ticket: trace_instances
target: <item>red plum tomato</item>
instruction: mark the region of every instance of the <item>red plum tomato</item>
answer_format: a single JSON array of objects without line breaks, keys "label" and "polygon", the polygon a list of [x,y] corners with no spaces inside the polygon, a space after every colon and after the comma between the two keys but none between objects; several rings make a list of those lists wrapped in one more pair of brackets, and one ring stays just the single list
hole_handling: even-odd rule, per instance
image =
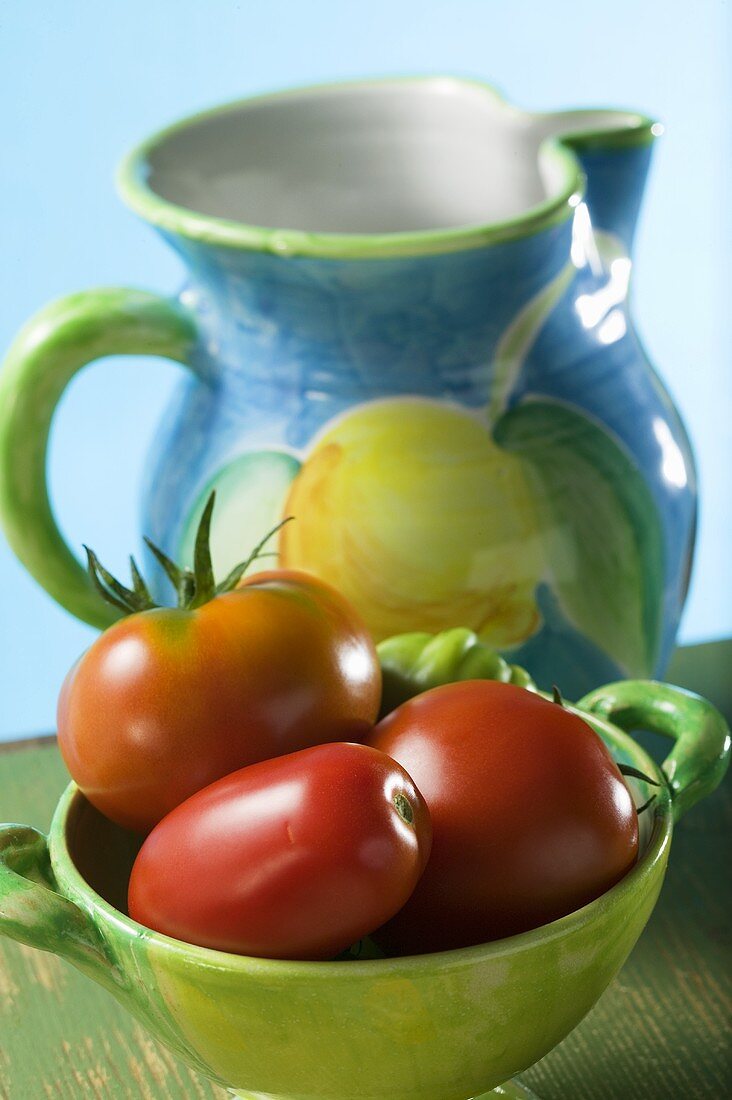
[{"label": "red plum tomato", "polygon": [[267,958],[311,960],[330,959],[393,916],[409,898],[428,860],[432,828],[425,802],[404,770],[382,753],[365,745],[337,743],[315,747],[246,767],[201,790],[168,814],[146,838],[134,864],[129,885],[129,912],[134,920],[161,933],[204,947]]},{"label": "red plum tomato", "polygon": [[474,945],[536,928],[583,906],[615,885],[635,863],[638,851],[638,818],[628,787],[600,736],[577,713],[517,686],[499,682],[469,681],[437,687],[403,704],[377,726],[368,743],[391,756],[409,772],[429,806],[433,826],[432,856],[422,879],[402,911],[375,937],[390,953],[411,954]]}]

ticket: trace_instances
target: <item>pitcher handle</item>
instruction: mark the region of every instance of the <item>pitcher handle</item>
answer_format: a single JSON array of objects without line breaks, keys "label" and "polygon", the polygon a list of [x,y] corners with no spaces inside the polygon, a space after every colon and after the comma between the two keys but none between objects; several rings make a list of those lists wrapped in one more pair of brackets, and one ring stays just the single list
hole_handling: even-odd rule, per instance
[{"label": "pitcher handle", "polygon": [[46,470],[48,441],[54,411],[68,383],[81,368],[101,356],[131,354],[164,356],[189,367],[197,333],[192,317],[178,303],[135,289],[111,288],[75,293],[45,307],[21,330],[9,352],[0,375],[0,519],[12,549],[29,571],[57,602],[79,618],[102,629],[120,615],[102,600],[90,583],[87,573],[63,539],[49,501]]},{"label": "pitcher handle", "polygon": [[89,915],[71,901],[57,892],[45,836],[33,828],[17,824],[0,825],[0,933],[29,946],[56,954],[69,960],[78,968],[104,984],[115,986],[122,984],[118,969],[108,953],[104,942]]},{"label": "pitcher handle", "polygon": [[592,691],[579,701],[578,708],[614,723],[626,731],[642,728],[674,739],[675,744],[662,766],[671,792],[674,821],[678,821],[693,805],[716,788],[726,772],[730,758],[730,730],[724,718],[712,704],[698,695],[680,688],[652,681],[630,680],[610,684]]}]

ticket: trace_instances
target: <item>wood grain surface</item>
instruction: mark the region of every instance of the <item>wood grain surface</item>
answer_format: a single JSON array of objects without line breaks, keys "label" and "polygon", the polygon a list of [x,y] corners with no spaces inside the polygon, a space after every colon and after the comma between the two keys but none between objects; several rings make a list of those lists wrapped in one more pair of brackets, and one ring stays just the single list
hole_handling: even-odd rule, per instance
[{"label": "wood grain surface", "polygon": [[[521,1077],[544,1100],[699,1100],[732,1096],[731,987],[729,838],[732,815],[732,783],[729,778],[723,787],[689,814],[674,834],[669,873],[651,923],[622,972],[581,1025],[546,1058]],[[5,1100],[220,1100],[227,1095],[190,1070],[148,1037],[141,1027],[103,991],[57,958],[0,939],[0,1099]],[[35,742],[0,754],[0,820],[15,820],[45,829],[67,776],[53,743]]]}]

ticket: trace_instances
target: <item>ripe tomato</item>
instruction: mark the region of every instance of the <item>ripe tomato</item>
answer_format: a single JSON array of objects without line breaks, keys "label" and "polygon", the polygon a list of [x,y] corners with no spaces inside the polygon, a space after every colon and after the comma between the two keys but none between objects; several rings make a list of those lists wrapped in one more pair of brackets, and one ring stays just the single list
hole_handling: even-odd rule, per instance
[{"label": "ripe tomato", "polygon": [[429,806],[434,834],[430,864],[408,903],[376,938],[391,951],[411,954],[477,944],[532,929],[575,910],[606,891],[630,869],[638,855],[637,816],[629,790],[603,742],[580,716],[525,689],[501,682],[468,681],[435,688],[403,704],[378,725],[368,743],[393,757],[409,772]]},{"label": "ripe tomato", "polygon": [[89,800],[115,823],[146,832],[185,798],[222,776],[254,762],[328,741],[362,740],[377,717],[380,695],[380,671],[373,643],[357,613],[333,588],[311,576],[291,571],[270,571],[251,576],[243,586],[213,599],[194,610],[155,608],[123,618],[100,636],[72,669],[62,689],[58,710],[59,746],[70,773]]},{"label": "ripe tomato", "polygon": [[430,818],[423,799],[404,770],[380,752],[363,745],[338,743],[315,747],[244,768],[198,792],[163,819],[145,840],[133,867],[129,887],[129,911],[132,918],[157,931],[188,942],[231,952],[284,959],[326,959],[334,956],[387,920],[407,901],[428,859],[431,836]]}]

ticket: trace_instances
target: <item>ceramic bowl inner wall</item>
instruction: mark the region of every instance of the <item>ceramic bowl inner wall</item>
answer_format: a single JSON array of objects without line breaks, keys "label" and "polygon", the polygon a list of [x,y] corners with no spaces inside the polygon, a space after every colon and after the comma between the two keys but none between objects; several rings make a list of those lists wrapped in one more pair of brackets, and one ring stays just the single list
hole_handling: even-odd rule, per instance
[{"label": "ceramic bowl inner wall", "polygon": [[69,853],[79,873],[98,895],[119,911],[127,915],[127,889],[132,866],[144,839],[108,820],[83,797],[77,796],[70,807],[67,830],[67,840]]},{"label": "ceramic bowl inner wall", "polygon": [[[109,821],[82,796],[77,795],[70,806],[67,828],[68,851],[79,873],[97,894],[121,913],[128,915],[127,902],[127,891],[132,866],[144,839]],[[639,822],[639,852],[642,857],[652,839],[654,819],[653,813],[643,813]],[[648,789],[631,778],[628,782],[637,807],[648,798]]]},{"label": "ceramic bowl inner wall", "polygon": [[567,174],[539,162],[538,149],[544,134],[537,132],[531,117],[508,107],[483,88],[445,79],[414,82],[389,82],[350,88],[320,89],[240,104],[182,125],[153,146],[148,159],[148,185],[164,200],[206,214],[258,226],[317,232],[350,233],[410,232],[497,222],[515,217],[560,191]]}]

